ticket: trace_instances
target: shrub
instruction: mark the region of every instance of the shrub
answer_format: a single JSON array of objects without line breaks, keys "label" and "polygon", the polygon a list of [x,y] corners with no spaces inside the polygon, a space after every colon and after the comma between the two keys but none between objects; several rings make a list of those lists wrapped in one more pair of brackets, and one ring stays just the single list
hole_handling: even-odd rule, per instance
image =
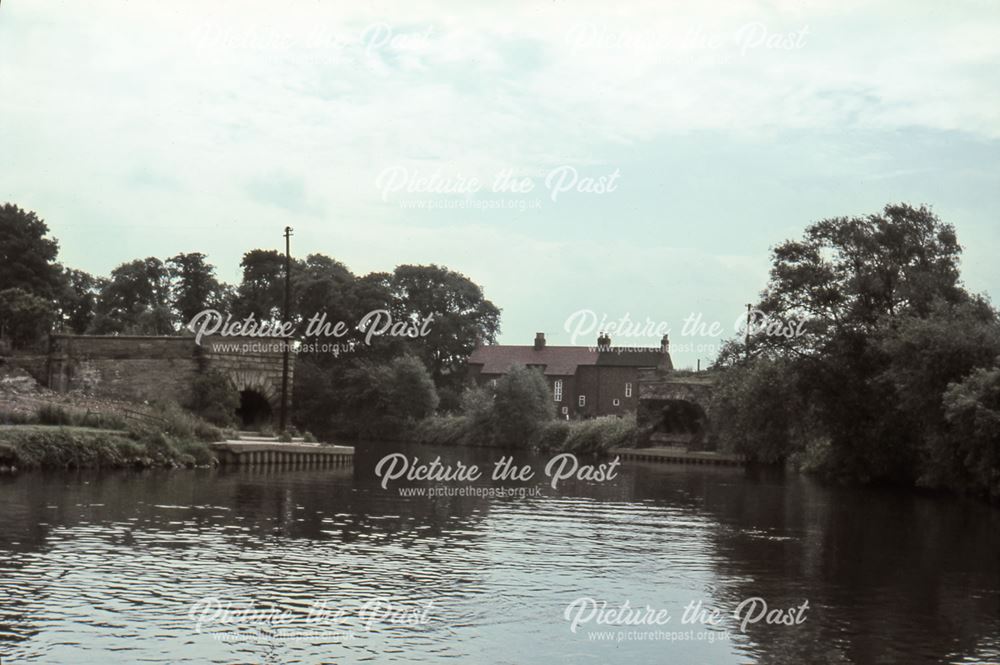
[{"label": "shrub", "polygon": [[17,425],[37,423],[37,415],[14,411],[0,411],[0,424],[11,425]]},{"label": "shrub", "polygon": [[493,402],[491,428],[496,442],[500,445],[516,447],[527,447],[532,436],[547,422],[554,418],[555,410],[547,384],[540,371],[517,365],[497,380]]},{"label": "shrub", "polygon": [[69,425],[74,424],[74,419],[68,410],[59,405],[46,403],[42,405],[37,409],[36,414],[37,420],[39,424],[50,425]]},{"label": "shrub", "polygon": [[625,447],[632,447],[636,444],[637,428],[635,415],[624,418],[603,418],[570,423],[568,432],[563,447],[564,451],[580,454],[595,454],[607,452],[610,448]]},{"label": "shrub", "polygon": [[126,430],[128,426],[124,418],[117,414],[91,411],[73,411],[57,404],[46,403],[40,406],[36,411],[34,418],[24,421],[47,425],[55,425],[85,427],[104,429]]},{"label": "shrub", "polygon": [[553,420],[542,427],[537,431],[532,441],[532,447],[542,451],[559,451],[563,450],[566,440],[569,434],[571,426],[569,422],[562,420]]},{"label": "shrub", "polygon": [[240,398],[238,393],[227,377],[215,370],[206,370],[196,376],[191,385],[191,395],[185,406],[191,411],[214,425],[221,427],[232,426],[235,422],[235,413],[240,405]]},{"label": "shrub", "polygon": [[947,429],[939,436],[929,441],[922,484],[949,486],[954,489],[963,490],[995,500],[1000,500],[1000,391],[1000,368],[982,368],[973,372],[963,381],[951,384],[945,392],[943,399]]},{"label": "shrub", "polygon": [[142,438],[154,433],[160,433],[179,440],[197,440],[209,442],[223,440],[222,430],[190,413],[173,401],[156,402],[153,406],[153,411],[146,419],[130,424],[129,430],[138,438]]},{"label": "shrub", "polygon": [[417,423],[411,433],[411,437],[413,441],[424,444],[452,446],[469,444],[470,438],[470,418],[466,416],[446,415],[442,416],[432,416]]}]

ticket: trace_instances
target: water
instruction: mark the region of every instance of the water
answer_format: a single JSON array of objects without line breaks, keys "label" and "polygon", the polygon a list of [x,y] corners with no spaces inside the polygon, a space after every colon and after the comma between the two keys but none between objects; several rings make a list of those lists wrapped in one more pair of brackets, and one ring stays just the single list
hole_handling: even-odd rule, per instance
[{"label": "water", "polygon": [[[884,490],[831,488],[802,477],[731,468],[626,463],[616,479],[604,483],[568,481],[535,497],[401,497],[398,487],[422,487],[436,483],[396,483],[384,490],[372,472],[378,458],[397,447],[387,445],[360,452],[353,469],[36,473],[0,477],[0,658],[6,663],[355,663],[913,663],[1000,662],[1000,512],[972,502]],[[665,625],[619,626],[582,623],[573,633],[565,609],[580,598],[666,610],[673,618]],[[739,602],[755,596],[782,610],[810,603],[798,625],[740,624],[730,615]],[[428,462],[437,453],[488,468],[501,451],[415,448],[407,451]],[[715,623],[681,623],[684,606],[699,601],[726,613]],[[214,612],[207,598],[230,603],[231,623],[207,622]],[[542,470],[546,459],[520,454],[517,461]],[[374,603],[389,603],[400,615],[382,617]],[[543,479],[498,485],[544,487]],[[285,617],[268,623],[259,616],[269,609]],[[211,631],[239,633],[238,642]]]}]

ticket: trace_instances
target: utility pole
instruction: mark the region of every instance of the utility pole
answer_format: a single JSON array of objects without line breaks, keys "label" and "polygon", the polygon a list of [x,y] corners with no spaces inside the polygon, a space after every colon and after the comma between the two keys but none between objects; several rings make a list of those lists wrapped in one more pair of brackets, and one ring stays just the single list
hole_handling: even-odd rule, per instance
[{"label": "utility pole", "polygon": [[749,361],[750,349],[750,338],[751,316],[751,312],[752,304],[748,302],[746,306],[747,310],[747,314],[745,336],[745,357],[746,361]]},{"label": "utility pole", "polygon": [[[289,339],[282,338],[283,352],[282,381],[279,423],[279,433],[285,433],[287,422],[288,388],[289,362]],[[282,316],[282,325],[286,325],[290,317],[290,304],[291,282],[290,270],[291,266],[290,257],[290,238],[292,234],[292,228],[285,226],[284,235],[286,243],[284,298]]]}]

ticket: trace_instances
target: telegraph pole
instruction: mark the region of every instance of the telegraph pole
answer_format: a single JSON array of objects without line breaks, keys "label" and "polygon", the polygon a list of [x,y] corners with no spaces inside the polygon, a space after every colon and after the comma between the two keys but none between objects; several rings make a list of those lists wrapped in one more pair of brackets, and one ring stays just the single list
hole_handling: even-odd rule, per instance
[{"label": "telegraph pole", "polygon": [[752,304],[748,302],[746,306],[747,310],[747,314],[745,336],[745,357],[746,361],[749,361],[750,351],[750,338],[751,316],[751,312]]},{"label": "telegraph pole", "polygon": [[[288,388],[289,362],[289,340],[285,337],[282,341],[283,348],[282,384],[279,423],[279,433],[285,433],[287,422]],[[284,235],[286,243],[284,298],[282,316],[282,324],[285,325],[289,321],[290,311],[291,278],[290,273],[291,264],[290,259],[290,238],[292,234],[292,228],[285,226]]]}]

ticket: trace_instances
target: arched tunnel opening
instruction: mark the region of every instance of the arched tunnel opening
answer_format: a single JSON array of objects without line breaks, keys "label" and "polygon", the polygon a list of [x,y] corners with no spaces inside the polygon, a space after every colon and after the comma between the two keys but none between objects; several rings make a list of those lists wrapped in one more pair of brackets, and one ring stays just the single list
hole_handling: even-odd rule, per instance
[{"label": "arched tunnel opening", "polygon": [[651,425],[649,440],[652,445],[679,443],[688,444],[702,440],[705,434],[707,419],[705,412],[701,406],[691,401],[676,399],[650,401],[642,406],[646,411],[644,420]]},{"label": "arched tunnel opening", "polygon": [[265,396],[258,392],[253,390],[244,390],[240,392],[240,405],[236,412],[237,417],[240,423],[245,427],[258,427],[271,421],[272,415],[272,409],[270,403]]}]

